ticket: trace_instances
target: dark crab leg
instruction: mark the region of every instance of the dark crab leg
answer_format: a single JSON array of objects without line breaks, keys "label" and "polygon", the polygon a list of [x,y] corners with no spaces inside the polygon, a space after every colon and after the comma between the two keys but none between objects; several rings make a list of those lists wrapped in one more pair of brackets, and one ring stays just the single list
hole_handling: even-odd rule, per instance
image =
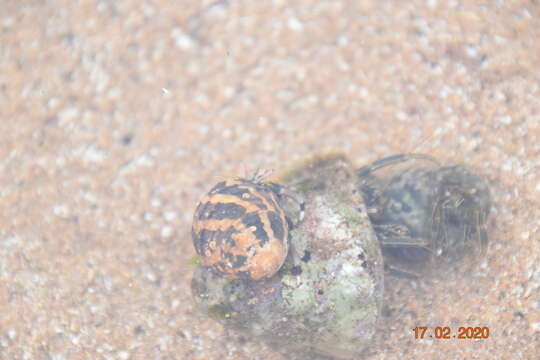
[{"label": "dark crab leg", "polygon": [[395,225],[386,224],[378,225],[374,224],[374,228],[380,242],[383,247],[400,247],[404,246],[417,247],[428,249],[430,242],[426,239],[418,237],[411,236],[409,231],[406,226],[393,224]]},{"label": "dark crab leg", "polygon": [[419,279],[419,275],[415,273],[405,270],[403,270],[391,265],[385,264],[384,267],[385,271],[389,274],[398,277],[405,278],[413,280]]},{"label": "dark crab leg", "polygon": [[382,159],[376,161],[369,165],[361,167],[357,171],[357,176],[364,177],[369,175],[373,172],[379,169],[384,167],[389,166],[403,162],[413,159],[430,161],[437,165],[441,165],[436,159],[428,155],[423,154],[411,153],[407,153],[403,154],[398,154],[386,157]]},{"label": "dark crab leg", "polygon": [[[429,242],[426,240],[421,238],[410,236],[408,229],[406,227],[398,225],[390,225],[373,225],[382,247],[387,248],[413,247],[422,248],[430,251],[429,246]],[[419,278],[419,275],[411,271],[398,268],[394,265],[385,264],[385,271],[389,274],[393,276],[415,280]]]}]

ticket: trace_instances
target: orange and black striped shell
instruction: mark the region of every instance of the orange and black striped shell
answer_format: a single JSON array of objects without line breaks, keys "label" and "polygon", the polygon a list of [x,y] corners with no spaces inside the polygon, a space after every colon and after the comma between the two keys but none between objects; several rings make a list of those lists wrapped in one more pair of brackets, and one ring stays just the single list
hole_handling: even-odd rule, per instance
[{"label": "orange and black striped shell", "polygon": [[242,178],[238,178],[217,183],[201,201],[195,211],[192,229],[192,237],[194,246],[200,258],[200,263],[204,266],[211,268],[213,272],[225,278],[234,279],[238,278],[256,280],[273,276],[282,265],[286,257],[288,249],[288,224],[284,212],[279,203],[278,186],[274,184],[259,182]]}]

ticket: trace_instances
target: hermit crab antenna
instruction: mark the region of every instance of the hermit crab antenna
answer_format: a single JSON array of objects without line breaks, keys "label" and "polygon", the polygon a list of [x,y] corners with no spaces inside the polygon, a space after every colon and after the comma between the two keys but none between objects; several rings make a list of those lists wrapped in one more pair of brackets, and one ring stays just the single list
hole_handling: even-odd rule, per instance
[{"label": "hermit crab antenna", "polygon": [[269,178],[269,176],[276,170],[272,169],[262,169],[258,168],[255,173],[251,176],[251,180],[255,182],[261,182]]}]

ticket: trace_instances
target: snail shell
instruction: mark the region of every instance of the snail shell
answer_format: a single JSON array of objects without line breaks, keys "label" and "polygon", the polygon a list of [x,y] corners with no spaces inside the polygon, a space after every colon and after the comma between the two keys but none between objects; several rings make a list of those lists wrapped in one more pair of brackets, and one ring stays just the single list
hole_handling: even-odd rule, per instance
[{"label": "snail shell", "polygon": [[282,265],[287,255],[289,230],[285,213],[279,202],[279,185],[271,183],[266,183],[244,178],[237,178],[217,183],[201,201],[195,211],[192,229],[192,238],[194,246],[200,258],[200,262],[203,266],[208,267],[215,273],[227,279],[246,279],[257,280],[273,276]]}]

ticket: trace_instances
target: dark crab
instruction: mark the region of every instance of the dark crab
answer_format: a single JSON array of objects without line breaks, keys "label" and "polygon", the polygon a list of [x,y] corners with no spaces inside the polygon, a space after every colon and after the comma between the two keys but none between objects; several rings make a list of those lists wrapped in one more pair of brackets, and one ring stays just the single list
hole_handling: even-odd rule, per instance
[{"label": "dark crab", "polygon": [[[450,255],[484,251],[487,245],[486,219],[490,208],[490,194],[486,180],[472,172],[463,165],[441,166],[438,161],[428,155],[416,154],[401,154],[381,159],[357,170],[360,182],[360,188],[368,208],[369,215],[382,247],[387,269],[390,273],[408,277],[416,277],[416,272],[437,257],[445,257]],[[425,163],[429,166],[414,166],[385,177],[374,173],[382,168],[393,166],[414,159]],[[412,271],[397,270],[404,267]]]}]

